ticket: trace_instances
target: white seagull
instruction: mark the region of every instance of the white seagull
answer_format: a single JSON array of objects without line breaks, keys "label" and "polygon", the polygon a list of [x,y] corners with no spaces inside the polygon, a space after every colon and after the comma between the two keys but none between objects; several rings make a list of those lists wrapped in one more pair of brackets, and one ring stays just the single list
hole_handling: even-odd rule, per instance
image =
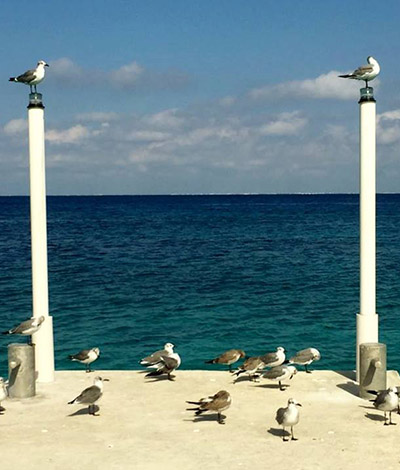
[{"label": "white seagull", "polygon": [[[9,334],[11,335],[16,334],[26,336],[30,336],[38,331],[45,319],[45,316],[35,317],[25,321],[11,329],[1,333],[5,335]],[[31,339],[28,343],[31,344]]]},{"label": "white seagull", "polygon": [[276,419],[277,423],[283,427],[283,441],[289,441],[285,437],[285,427],[290,426],[291,430],[291,440],[298,440],[294,436],[293,430],[293,426],[297,424],[299,420],[300,415],[297,406],[302,406],[300,403],[296,402],[293,398],[289,398],[288,402],[288,406],[285,408],[278,408],[276,415]]},{"label": "white seagull", "polygon": [[96,408],[94,404],[100,399],[103,393],[103,381],[109,381],[109,379],[104,379],[100,377],[95,377],[93,385],[83,390],[80,395],[79,395],[74,399],[67,404],[85,404],[89,405],[88,409],[90,415],[97,416],[96,412]]},{"label": "white seagull", "polygon": [[29,70],[20,75],[16,77],[10,77],[8,81],[23,83],[30,86],[31,93],[33,92],[32,85],[34,88],[34,92],[37,93],[36,85],[43,81],[45,74],[45,67],[50,65],[41,59],[37,64],[36,69]]},{"label": "white seagull", "polygon": [[90,364],[94,362],[100,355],[100,349],[97,347],[86,350],[83,350],[76,354],[70,355],[69,354],[69,359],[73,361],[76,361],[81,363],[86,364],[86,371],[87,373],[91,372],[91,369]]},{"label": "white seagull", "polygon": [[[392,422],[391,415],[392,411],[398,408],[399,402],[398,391],[396,387],[391,387],[386,390],[382,391],[378,393],[376,399],[369,401],[372,401],[376,409],[384,412],[385,421],[383,425],[396,425]],[[370,393],[376,394],[378,392],[368,390],[369,394]],[[389,424],[387,421],[387,412],[389,412]]]},{"label": "white seagull", "polygon": [[374,79],[380,72],[380,68],[379,64],[376,59],[371,56],[367,58],[368,65],[363,65],[359,67],[350,74],[339,75],[340,78],[347,78],[352,79],[361,80],[365,81],[367,88],[368,86],[368,82]]}]

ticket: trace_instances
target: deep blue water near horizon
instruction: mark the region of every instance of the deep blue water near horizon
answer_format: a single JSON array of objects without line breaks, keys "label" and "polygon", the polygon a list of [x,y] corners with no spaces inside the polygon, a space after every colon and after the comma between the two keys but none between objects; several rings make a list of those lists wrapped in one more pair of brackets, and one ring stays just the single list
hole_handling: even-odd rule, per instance
[{"label": "deep blue water near horizon", "polygon": [[[357,195],[328,195],[131,196],[49,196],[47,202],[50,313],[54,322],[56,369],[80,369],[80,365],[69,361],[66,356],[85,348],[99,346],[102,354],[95,366],[100,369],[138,369],[138,359],[171,341],[182,358],[182,369],[217,369],[203,362],[232,347],[243,348],[248,355],[259,355],[284,345],[289,354],[308,346],[318,347],[323,357],[315,369],[353,370],[355,361],[355,321],[359,306],[359,204]],[[0,332],[31,316],[29,197],[0,197]],[[396,370],[400,359],[400,296],[400,194],[386,194],[377,196],[377,309],[380,320],[380,340],[388,346],[388,367]],[[7,375],[7,347],[11,337],[0,336],[0,373]]]}]

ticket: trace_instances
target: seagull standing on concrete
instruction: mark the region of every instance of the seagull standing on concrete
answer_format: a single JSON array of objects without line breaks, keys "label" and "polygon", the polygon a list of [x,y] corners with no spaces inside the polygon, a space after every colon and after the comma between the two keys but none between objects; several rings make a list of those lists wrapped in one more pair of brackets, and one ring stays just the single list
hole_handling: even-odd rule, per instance
[{"label": "seagull standing on concrete", "polygon": [[[370,401],[374,403],[375,408],[379,410],[384,412],[385,421],[383,425],[395,425],[397,424],[392,422],[391,415],[392,411],[397,410],[399,403],[398,391],[396,387],[391,387],[386,390],[382,391],[378,393],[376,399]],[[369,394],[370,393],[376,394],[377,392],[368,390]],[[387,422],[387,412],[389,412],[389,422]]]},{"label": "seagull standing on concrete", "polygon": [[8,394],[7,392],[7,388],[3,378],[1,376],[0,378],[0,414],[4,414],[2,413],[6,410],[5,409],[1,404],[2,401],[7,398]]},{"label": "seagull standing on concrete", "polygon": [[83,350],[76,354],[70,355],[69,354],[69,359],[73,361],[76,361],[81,363],[86,364],[86,371],[87,373],[91,372],[91,368],[90,366],[100,355],[100,349],[96,347],[88,350]]},{"label": "seagull standing on concrete", "polygon": [[312,362],[320,360],[321,356],[320,352],[315,348],[311,347],[298,351],[293,357],[289,359],[289,363],[301,365],[305,366],[305,370],[307,373],[311,373],[307,366],[311,364]]},{"label": "seagull standing on concrete", "polygon": [[364,80],[366,84],[366,87],[368,87],[368,82],[374,79],[380,72],[380,68],[379,64],[376,59],[371,56],[367,58],[368,65],[363,65],[359,67],[350,74],[339,75],[340,78],[346,78],[360,80]]},{"label": "seagull standing on concrete", "polygon": [[285,349],[282,347],[277,347],[276,352],[267,353],[267,354],[260,356],[261,360],[265,363],[265,367],[275,367],[283,364],[285,360]]},{"label": "seagull standing on concrete", "polygon": [[221,364],[228,365],[229,369],[229,372],[232,372],[231,365],[238,361],[240,359],[245,357],[245,353],[243,350],[237,349],[232,349],[223,353],[219,356],[211,360],[205,361],[205,363],[210,364]]},{"label": "seagull standing on concrete", "polygon": [[103,393],[103,381],[109,381],[109,379],[104,379],[100,377],[95,377],[93,385],[83,390],[80,395],[73,400],[67,403],[70,404],[89,404],[88,410],[90,415],[95,416],[99,416],[96,413],[96,409],[94,404],[100,399]]},{"label": "seagull standing on concrete", "polygon": [[[30,336],[38,331],[45,319],[44,315],[39,317],[34,317],[30,319],[25,321],[11,329],[7,331],[2,332],[2,334],[7,335],[7,334],[11,335],[18,334],[16,335]],[[31,344],[31,337],[30,339],[29,344]]]},{"label": "seagull standing on concrete", "polygon": [[294,436],[293,430],[293,426],[297,424],[299,420],[300,415],[297,406],[302,406],[300,403],[296,402],[293,398],[289,398],[288,402],[288,406],[285,408],[279,408],[276,414],[276,418],[277,423],[283,427],[283,441],[289,441],[285,437],[285,428],[290,426],[291,430],[291,440],[298,440]]},{"label": "seagull standing on concrete", "polygon": [[159,376],[163,374],[167,374],[168,380],[173,381],[175,377],[170,374],[179,367],[181,363],[181,359],[178,353],[173,353],[167,356],[160,356],[159,360],[151,365],[147,367],[155,370],[146,374],[146,377],[152,377]]},{"label": "seagull standing on concrete", "polygon": [[223,390],[218,392],[214,395],[206,398],[202,398],[196,402],[192,401],[188,401],[185,403],[197,405],[197,408],[187,408],[188,411],[195,411],[196,416],[208,411],[213,412],[217,412],[218,416],[218,423],[221,424],[225,424],[225,423],[221,415],[221,412],[229,408],[231,404],[231,396],[227,391]]},{"label": "seagull standing on concrete", "polygon": [[[258,357],[250,357],[244,361],[244,363],[232,374],[238,377],[240,374],[245,373],[249,376],[250,381],[255,381],[259,377],[258,372],[262,371],[265,367],[265,364],[261,358],[257,356]],[[238,380],[236,379],[234,383]]]},{"label": "seagull standing on concrete", "polygon": [[295,374],[297,373],[297,369],[293,366],[280,365],[282,366],[277,366],[272,368],[263,374],[263,377],[274,381],[278,381],[280,390],[283,391],[286,389],[282,386],[281,382],[287,379],[292,379]]},{"label": "seagull standing on concrete", "polygon": [[175,346],[171,343],[167,342],[164,346],[164,350],[159,350],[144,358],[139,361],[139,365],[140,364],[147,367],[151,366],[158,362],[162,356],[169,356],[173,354],[174,354],[174,348]]},{"label": "seagull standing on concrete", "polygon": [[43,81],[45,77],[45,67],[50,65],[41,59],[37,64],[36,69],[29,70],[22,74],[16,77],[10,77],[8,81],[23,83],[30,86],[30,92],[33,93],[32,86],[34,87],[34,92],[37,93],[36,85]]}]

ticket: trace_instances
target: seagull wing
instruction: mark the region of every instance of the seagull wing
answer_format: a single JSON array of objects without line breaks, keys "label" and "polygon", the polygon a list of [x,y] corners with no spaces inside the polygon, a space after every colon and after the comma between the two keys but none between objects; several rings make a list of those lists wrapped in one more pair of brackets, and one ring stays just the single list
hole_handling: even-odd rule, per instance
[{"label": "seagull wing", "polygon": [[72,360],[82,361],[88,359],[88,356],[91,350],[83,350],[79,352],[79,353],[71,355],[68,357]]},{"label": "seagull wing", "polygon": [[96,402],[102,395],[102,391],[95,385],[91,385],[93,386],[89,387],[82,391],[80,395],[70,402],[70,404],[75,403],[88,404],[92,404]]},{"label": "seagull wing", "polygon": [[33,70],[29,70],[18,76],[17,79],[18,82],[29,83],[36,78],[36,69],[31,69]]}]

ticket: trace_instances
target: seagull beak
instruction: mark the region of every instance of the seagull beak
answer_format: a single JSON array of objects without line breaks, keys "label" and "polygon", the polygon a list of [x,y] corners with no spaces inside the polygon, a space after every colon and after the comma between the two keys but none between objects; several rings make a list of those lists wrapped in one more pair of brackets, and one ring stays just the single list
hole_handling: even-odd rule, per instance
[{"label": "seagull beak", "polygon": [[45,66],[49,67],[49,64],[45,63]]},{"label": "seagull beak", "polygon": [[297,406],[301,406],[301,407],[303,406],[299,403],[296,403]]},{"label": "seagull beak", "polygon": [[109,381],[111,380],[107,378],[103,378],[103,381]]}]

